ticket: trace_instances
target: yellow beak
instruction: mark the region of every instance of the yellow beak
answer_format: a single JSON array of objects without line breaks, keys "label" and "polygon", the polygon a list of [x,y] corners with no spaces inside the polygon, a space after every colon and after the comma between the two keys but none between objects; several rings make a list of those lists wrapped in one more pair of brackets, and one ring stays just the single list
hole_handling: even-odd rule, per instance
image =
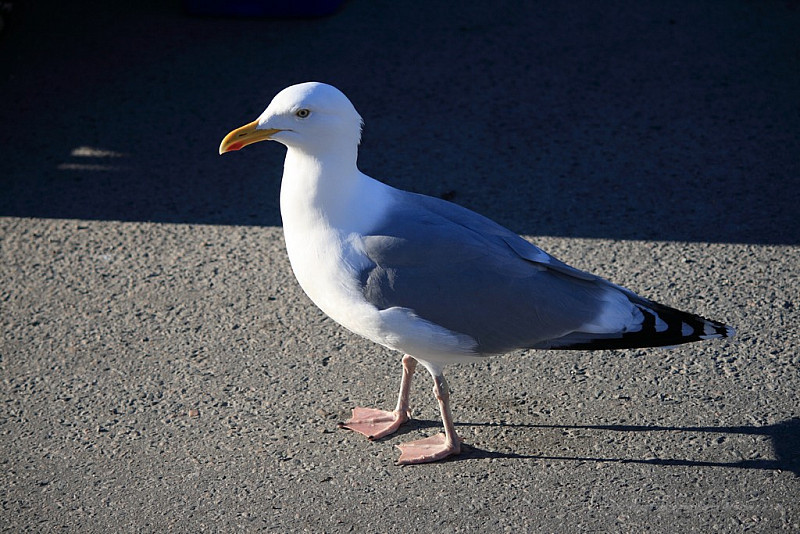
[{"label": "yellow beak", "polygon": [[258,122],[254,121],[232,131],[224,137],[219,148],[219,154],[221,155],[227,152],[239,150],[248,145],[261,141],[268,140],[276,133],[283,130],[277,129],[257,129]]}]

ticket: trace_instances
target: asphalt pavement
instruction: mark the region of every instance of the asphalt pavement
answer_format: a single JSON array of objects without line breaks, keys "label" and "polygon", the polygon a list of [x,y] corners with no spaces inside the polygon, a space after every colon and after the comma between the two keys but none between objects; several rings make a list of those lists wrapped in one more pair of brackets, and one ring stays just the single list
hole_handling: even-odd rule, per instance
[{"label": "asphalt pavement", "polygon": [[[800,6],[796,1],[658,2],[394,2],[351,0],[329,18],[286,19],[191,16],[179,4],[152,0],[128,5],[106,2],[13,2],[0,35],[0,526],[4,532],[795,532],[800,531],[800,279]],[[429,378],[421,373],[413,389],[414,420],[400,434],[374,442],[336,427],[354,405],[392,408],[400,378],[400,357],[345,331],[315,308],[295,283],[283,245],[278,199],[284,148],[267,142],[221,158],[216,151],[225,133],[255,118],[281,88],[310,79],[342,88],[366,120],[359,167],[391,185],[450,199],[503,223],[572,265],[599,274],[660,302],[726,322],[738,330],[736,338],[674,348],[609,351],[523,351],[446,369],[458,430],[468,446],[459,457],[437,464],[397,467],[395,444],[438,432],[439,420]]]}]

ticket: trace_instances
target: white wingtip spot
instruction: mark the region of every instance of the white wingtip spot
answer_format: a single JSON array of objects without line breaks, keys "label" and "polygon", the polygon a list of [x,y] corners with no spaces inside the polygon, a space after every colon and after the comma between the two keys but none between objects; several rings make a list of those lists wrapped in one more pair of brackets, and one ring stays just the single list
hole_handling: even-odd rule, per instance
[{"label": "white wingtip spot", "polygon": [[709,325],[705,325],[704,330],[704,335],[698,336],[703,340],[719,338],[732,337],[736,335],[736,330],[729,326],[725,325],[724,327],[725,331],[724,334],[718,332],[713,326]]}]

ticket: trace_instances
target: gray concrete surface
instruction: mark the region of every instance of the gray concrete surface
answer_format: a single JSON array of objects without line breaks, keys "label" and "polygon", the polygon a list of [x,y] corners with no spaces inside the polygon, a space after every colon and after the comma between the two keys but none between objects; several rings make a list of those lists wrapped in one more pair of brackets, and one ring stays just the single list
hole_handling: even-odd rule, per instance
[{"label": "gray concrete surface", "polygon": [[[800,435],[798,329],[800,86],[799,7],[796,2],[529,2],[406,5],[352,0],[334,17],[308,20],[203,19],[186,16],[176,3],[148,2],[112,7],[103,2],[15,4],[0,40],[0,442],[0,527],[5,532],[130,532],[268,531],[273,532],[768,532],[800,530]],[[415,421],[400,435],[373,443],[335,427],[354,404],[391,407],[399,381],[399,357],[343,331],[310,305],[293,280],[283,248],[277,198],[283,150],[266,144],[221,159],[215,152],[222,135],[258,114],[278,89],[309,78],[334,83],[347,93],[367,120],[360,167],[395,186],[452,198],[525,234],[562,259],[669,304],[727,321],[740,331],[736,339],[663,350],[591,352],[522,352],[449,369],[456,419],[469,447],[460,458],[434,465],[395,468],[393,444],[436,431],[439,422],[427,380],[414,386]]]}]

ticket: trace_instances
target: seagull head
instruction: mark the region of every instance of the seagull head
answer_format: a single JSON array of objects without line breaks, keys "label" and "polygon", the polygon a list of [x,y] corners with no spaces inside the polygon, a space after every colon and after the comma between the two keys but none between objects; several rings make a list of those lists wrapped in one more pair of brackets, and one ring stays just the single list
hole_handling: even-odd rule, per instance
[{"label": "seagull head", "polygon": [[219,149],[220,154],[238,150],[253,143],[265,140],[277,141],[291,148],[296,148],[311,154],[317,154],[333,150],[357,147],[360,141],[362,120],[352,104],[344,94],[333,86],[317,82],[307,82],[288,87],[278,93],[258,119],[232,131],[222,140]]}]

